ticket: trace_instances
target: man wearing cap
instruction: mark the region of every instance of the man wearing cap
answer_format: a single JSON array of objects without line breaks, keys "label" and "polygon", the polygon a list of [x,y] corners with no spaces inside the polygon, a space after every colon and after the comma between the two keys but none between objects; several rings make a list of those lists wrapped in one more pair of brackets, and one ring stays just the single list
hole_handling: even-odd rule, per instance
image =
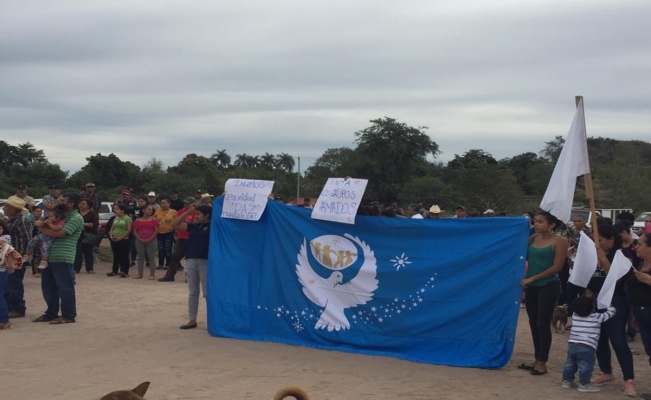
[{"label": "man wearing cap", "polygon": [[156,193],[152,191],[148,193],[147,198],[147,205],[153,206],[152,207],[154,211],[155,211],[160,208],[160,205],[156,203]]},{"label": "man wearing cap", "polygon": [[[12,246],[21,254],[25,254],[27,249],[27,245],[32,236],[32,227],[28,218],[24,212],[26,209],[26,202],[16,196],[12,196],[8,198],[3,207],[3,211],[8,220],[6,221],[8,228],[8,233],[11,238]],[[16,269],[13,273],[8,275],[5,285],[4,297],[8,307],[9,313],[9,318],[17,318],[25,316],[25,312],[24,289],[23,280],[26,269],[25,263],[21,269]]]},{"label": "man wearing cap", "polygon": [[429,219],[440,219],[441,217],[441,210],[439,206],[437,205],[432,205],[429,210]]},{"label": "man wearing cap", "polygon": [[102,201],[101,197],[95,193],[96,187],[94,183],[90,182],[84,186],[84,190],[80,194],[80,200],[87,200],[93,210],[97,213],[99,213],[100,208]]},{"label": "man wearing cap", "polygon": [[135,210],[137,207],[137,202],[132,196],[132,191],[129,189],[124,189],[121,193],[121,197],[115,200],[115,204],[121,204],[125,209],[125,214],[129,215],[133,219],[135,216]]},{"label": "man wearing cap", "polygon": [[310,205],[311,200],[309,197],[305,197],[303,200],[303,208],[310,209],[314,208]]},{"label": "man wearing cap", "polygon": [[35,204],[34,198],[28,195],[27,194],[27,186],[23,184],[22,184],[17,187],[15,196],[19,198],[25,202],[26,204],[26,208],[30,211],[31,211]]},{"label": "man wearing cap", "polygon": [[453,218],[464,218],[468,217],[468,214],[465,207],[461,206],[457,206],[455,209],[455,217]]},{"label": "man wearing cap", "polygon": [[[74,273],[73,264],[75,259],[78,241],[83,229],[84,220],[77,210],[79,195],[72,193],[67,193],[61,196],[60,204],[66,208],[65,223],[62,230],[56,231],[44,226],[39,231],[54,239],[49,252],[48,268],[41,271],[41,285],[43,296],[47,306],[46,312],[36,319],[32,322],[48,322],[52,324],[74,323],[77,315],[76,310],[76,300],[74,284]],[[58,315],[61,310],[61,316]]]},{"label": "man wearing cap", "polygon": [[[189,232],[184,230],[177,229],[175,237],[176,243],[170,262],[170,265],[166,272],[166,275],[162,278],[158,279],[159,282],[174,282],[176,272],[182,268],[181,261],[185,256],[187,247],[187,243],[189,236]],[[195,201],[195,198],[190,196],[184,200],[184,208],[177,212],[177,216],[186,212]],[[193,209],[183,220],[184,223],[194,223],[195,212]]]},{"label": "man wearing cap", "polygon": [[179,197],[179,193],[177,189],[172,189],[174,190],[171,190],[168,197],[170,201],[170,208],[171,208],[177,211],[177,212],[184,208],[184,200]]},{"label": "man wearing cap", "polygon": [[43,197],[43,219],[48,219],[49,211],[53,209],[57,204],[61,196],[61,189],[59,185],[54,184],[49,186],[50,192],[49,194]]},{"label": "man wearing cap", "polygon": [[201,189],[198,189],[195,193],[194,197],[195,199],[195,203],[198,207],[199,206],[202,204],[202,199],[203,193]]}]

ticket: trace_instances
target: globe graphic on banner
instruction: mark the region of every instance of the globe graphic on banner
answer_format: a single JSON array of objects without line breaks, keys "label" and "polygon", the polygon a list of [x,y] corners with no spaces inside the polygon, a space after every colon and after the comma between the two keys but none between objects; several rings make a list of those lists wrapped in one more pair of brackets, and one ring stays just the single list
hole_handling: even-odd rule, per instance
[{"label": "globe graphic on banner", "polygon": [[358,256],[356,247],[351,241],[344,237],[335,235],[325,235],[316,238],[310,241],[310,249],[314,258],[324,267],[333,270],[342,270],[347,268],[357,260]]}]

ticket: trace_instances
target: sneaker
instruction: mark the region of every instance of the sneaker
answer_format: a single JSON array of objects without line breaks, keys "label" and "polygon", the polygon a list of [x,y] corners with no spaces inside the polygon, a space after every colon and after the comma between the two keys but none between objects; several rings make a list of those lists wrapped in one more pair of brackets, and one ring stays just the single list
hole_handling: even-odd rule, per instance
[{"label": "sneaker", "polygon": [[32,261],[33,259],[34,258],[30,255],[25,255],[22,259],[23,263],[27,263]]},{"label": "sneaker", "polygon": [[597,377],[593,378],[590,383],[593,385],[597,386],[601,386],[605,384],[615,383],[615,379],[613,375],[608,374],[600,373]]},{"label": "sneaker", "polygon": [[601,389],[589,383],[585,385],[583,385],[579,384],[578,391],[583,392],[599,392]]},{"label": "sneaker", "polygon": [[43,270],[47,268],[48,268],[48,262],[46,261],[41,261],[38,266],[37,269],[39,270]]},{"label": "sneaker", "polygon": [[623,383],[622,388],[623,391],[626,396],[635,397],[637,397],[637,393],[635,385],[634,380],[630,379]]},{"label": "sneaker", "polygon": [[574,386],[574,382],[572,381],[567,380],[563,380],[562,383],[562,388],[567,389],[573,388]]},{"label": "sneaker", "polygon": [[142,279],[142,275],[138,274],[134,276],[133,279]]},{"label": "sneaker", "polygon": [[135,267],[136,266],[136,262],[135,261],[131,261],[130,266],[131,267]]}]

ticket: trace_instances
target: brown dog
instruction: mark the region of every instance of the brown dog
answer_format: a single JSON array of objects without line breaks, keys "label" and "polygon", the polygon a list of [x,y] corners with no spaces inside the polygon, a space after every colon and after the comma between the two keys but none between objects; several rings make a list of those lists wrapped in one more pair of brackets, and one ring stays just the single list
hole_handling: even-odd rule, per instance
[{"label": "brown dog", "polygon": [[568,305],[566,304],[564,305],[555,307],[552,318],[551,325],[555,333],[563,333],[565,332],[568,319],[568,315],[567,311]]},{"label": "brown dog", "polygon": [[101,398],[101,400],[146,400],[144,396],[151,382],[143,382],[132,390],[125,390],[115,391],[108,394]]},{"label": "brown dog", "polygon": [[[142,396],[144,396],[151,382],[143,382],[134,389],[132,390],[123,390],[112,392],[101,398],[101,400],[147,400]],[[288,397],[293,397],[297,400],[309,400],[309,395],[306,390],[298,386],[285,386],[277,391],[274,400],[282,400]]]}]

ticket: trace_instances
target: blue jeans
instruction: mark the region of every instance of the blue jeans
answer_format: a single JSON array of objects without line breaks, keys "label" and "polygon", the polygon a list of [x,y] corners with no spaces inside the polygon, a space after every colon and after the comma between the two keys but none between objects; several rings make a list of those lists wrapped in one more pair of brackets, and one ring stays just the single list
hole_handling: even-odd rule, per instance
[{"label": "blue jeans", "polygon": [[636,319],[646,354],[649,356],[649,362],[651,366],[651,307],[633,307],[633,311]]},{"label": "blue jeans", "polygon": [[[614,295],[611,304],[616,310],[615,316],[601,324],[601,334],[597,349],[597,359],[600,370],[606,374],[612,374],[611,353],[609,342],[612,346],[622,371],[624,380],[634,379],[633,357],[629,347],[626,332],[626,328],[628,316],[629,305],[625,295]],[[597,296],[594,296],[596,302]]]},{"label": "blue jeans", "polygon": [[567,359],[563,368],[563,381],[574,381],[577,370],[579,371],[579,382],[582,386],[590,383],[595,361],[595,351],[592,347],[585,345],[580,345],[576,343],[568,343]]},{"label": "blue jeans", "polygon": [[69,263],[49,262],[49,267],[43,270],[41,274],[41,284],[44,299],[47,305],[47,309],[44,314],[45,318],[49,320],[56,319],[59,315],[59,309],[61,309],[61,316],[70,320],[75,320],[76,316],[76,303],[75,290],[73,278],[74,278],[73,264]]},{"label": "blue jeans", "polygon": [[8,316],[8,309],[7,304],[4,298],[4,286],[7,279],[8,273],[5,271],[0,271],[0,323],[5,324],[9,321]]},{"label": "blue jeans", "polygon": [[15,312],[25,313],[26,307],[25,307],[23,279],[25,274],[27,264],[24,264],[20,270],[15,270],[12,274],[8,274],[5,284],[5,288],[4,297],[8,307],[9,311],[17,311]]}]

